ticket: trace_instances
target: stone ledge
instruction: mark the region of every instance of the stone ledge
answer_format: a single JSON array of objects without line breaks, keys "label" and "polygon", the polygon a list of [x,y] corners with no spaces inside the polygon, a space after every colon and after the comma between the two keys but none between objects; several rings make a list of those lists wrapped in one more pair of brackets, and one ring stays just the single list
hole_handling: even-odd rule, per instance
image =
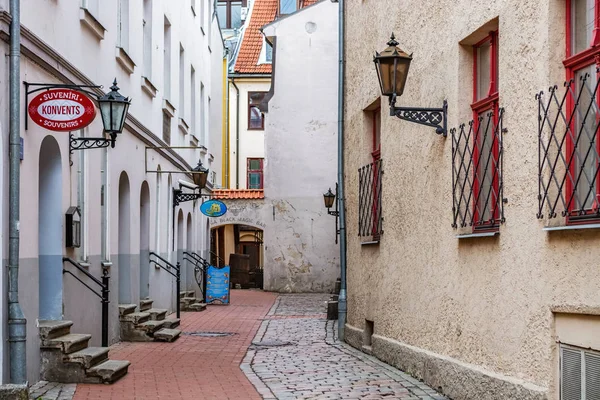
[{"label": "stone ledge", "polygon": [[141,85],[142,90],[150,96],[150,97],[155,98],[157,94],[157,89],[153,84],[149,78],[143,76],[141,79],[142,80]]},{"label": "stone ledge", "polygon": [[165,98],[163,98],[162,110],[170,117],[173,118],[175,115],[175,108],[169,100]]},{"label": "stone ledge", "polygon": [[0,399],[7,400],[28,400],[29,396],[29,392],[27,384],[20,385],[10,384],[5,385],[0,385]]},{"label": "stone ledge", "polygon": [[443,356],[396,341],[379,335],[373,335],[372,352],[375,357],[423,381],[433,388],[453,399],[503,400],[508,399],[531,400],[548,400],[548,389],[517,379],[487,371],[475,365],[464,363],[458,360]]},{"label": "stone ledge", "polygon": [[105,35],[106,29],[98,20],[98,19],[93,16],[87,8],[81,6],[80,11],[80,19],[81,23],[89,29],[99,40],[103,40]]},{"label": "stone ledge", "polygon": [[133,61],[129,55],[126,50],[121,47],[117,46],[116,49],[116,59],[119,64],[131,75],[134,71],[136,65]]}]

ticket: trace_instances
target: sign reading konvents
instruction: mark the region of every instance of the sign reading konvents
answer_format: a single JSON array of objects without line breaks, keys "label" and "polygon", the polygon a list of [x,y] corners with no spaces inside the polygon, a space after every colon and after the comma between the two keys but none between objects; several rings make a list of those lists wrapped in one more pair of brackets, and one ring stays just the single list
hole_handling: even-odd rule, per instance
[{"label": "sign reading konvents", "polygon": [[91,99],[81,93],[74,90],[66,89],[55,89],[42,92],[30,101],[28,108],[28,114],[35,123],[44,128],[55,131],[67,132],[81,129],[87,126],[94,120],[96,113],[95,106]]}]

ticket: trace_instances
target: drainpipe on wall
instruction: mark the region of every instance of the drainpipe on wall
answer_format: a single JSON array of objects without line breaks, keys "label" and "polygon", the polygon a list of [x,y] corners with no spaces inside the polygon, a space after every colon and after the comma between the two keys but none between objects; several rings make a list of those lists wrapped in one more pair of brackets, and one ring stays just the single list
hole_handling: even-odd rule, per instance
[{"label": "drainpipe on wall", "polygon": [[236,189],[239,189],[239,175],[240,170],[239,165],[239,123],[240,105],[239,94],[240,92],[238,87],[235,83],[235,78],[232,77],[231,82],[236,90]]},{"label": "drainpipe on wall", "polygon": [[229,52],[230,51],[226,50],[226,61],[225,65],[226,83],[226,91],[225,95],[226,107],[225,130],[226,134],[225,143],[225,153],[224,151],[225,165],[224,172],[225,174],[224,185],[228,190],[230,187],[230,164],[229,159],[230,129],[229,118],[230,114],[229,95]]},{"label": "drainpipe on wall", "polygon": [[26,356],[26,320],[19,303],[18,296],[19,272],[19,242],[20,234],[19,230],[20,204],[20,80],[20,0],[10,0],[10,6],[11,22],[10,27],[9,96],[10,100],[9,149],[9,254],[8,277],[8,318],[10,370],[10,383],[23,384],[27,382]]},{"label": "drainpipe on wall", "polygon": [[345,327],[347,307],[346,264],[346,232],[344,176],[344,113],[344,76],[345,68],[344,45],[344,0],[339,0],[339,18],[338,22],[339,26],[339,59],[338,82],[338,178],[339,188],[338,195],[340,227],[340,278],[341,282],[338,303],[338,335],[341,341],[344,341]]}]

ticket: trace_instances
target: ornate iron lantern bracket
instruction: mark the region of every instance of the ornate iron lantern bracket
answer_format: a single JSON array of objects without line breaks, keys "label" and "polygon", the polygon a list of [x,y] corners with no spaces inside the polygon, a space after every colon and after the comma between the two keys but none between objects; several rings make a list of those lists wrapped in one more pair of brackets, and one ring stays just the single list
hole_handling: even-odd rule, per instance
[{"label": "ornate iron lantern bracket", "polygon": [[446,100],[443,101],[443,106],[439,108],[401,107],[395,107],[396,97],[395,95],[390,98],[390,116],[395,116],[400,119],[436,128],[436,133],[445,137],[447,137],[447,111],[448,105]]},{"label": "ornate iron lantern bracket", "polygon": [[197,200],[198,199],[207,195],[200,193],[183,193],[181,189],[173,189],[173,203],[174,207],[178,207],[180,203]]}]

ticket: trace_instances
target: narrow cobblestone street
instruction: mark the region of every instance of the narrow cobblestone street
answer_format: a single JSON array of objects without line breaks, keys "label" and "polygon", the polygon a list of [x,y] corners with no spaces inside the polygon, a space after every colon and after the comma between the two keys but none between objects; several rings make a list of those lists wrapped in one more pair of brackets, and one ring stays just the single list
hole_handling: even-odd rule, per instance
[{"label": "narrow cobblestone street", "polygon": [[[111,357],[131,360],[129,375],[112,385],[68,385],[40,384],[32,393],[32,399],[64,400],[107,399],[369,399],[421,399],[436,400],[445,398],[417,380],[336,340],[336,322],[326,320],[326,294],[291,294],[279,295],[257,291],[233,290],[231,306],[210,306],[206,312],[182,314],[182,337],[174,343],[121,343],[111,347]],[[213,337],[197,336],[193,334],[214,335]]]}]

